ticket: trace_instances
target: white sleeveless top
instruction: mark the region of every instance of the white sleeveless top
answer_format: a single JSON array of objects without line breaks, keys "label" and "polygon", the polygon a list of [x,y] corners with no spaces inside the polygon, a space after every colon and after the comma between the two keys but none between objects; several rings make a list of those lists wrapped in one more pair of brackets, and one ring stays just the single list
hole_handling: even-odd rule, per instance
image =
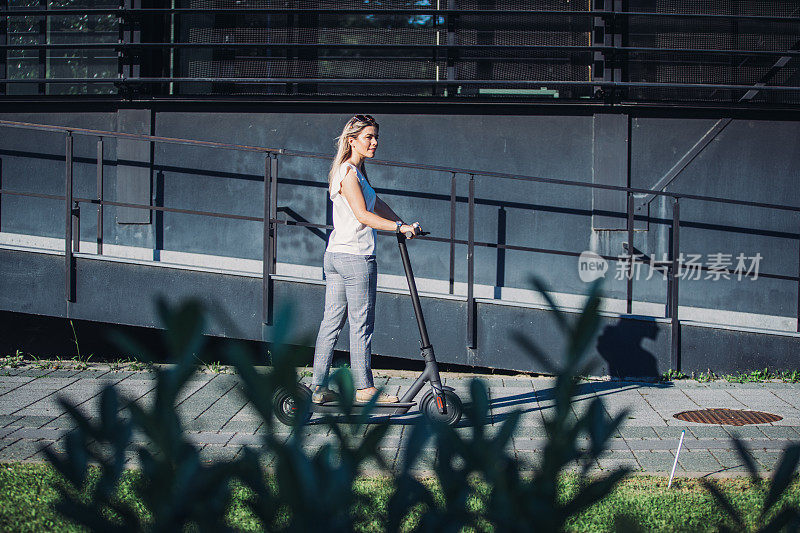
[{"label": "white sleeveless top", "polygon": [[348,167],[353,168],[356,172],[364,198],[367,210],[373,212],[376,200],[376,193],[356,166],[346,161],[340,167],[339,171],[330,184],[329,195],[333,204],[333,221],[334,229],[330,235],[326,251],[359,255],[374,255],[376,230],[359,222],[347,201],[339,192],[340,188]]}]

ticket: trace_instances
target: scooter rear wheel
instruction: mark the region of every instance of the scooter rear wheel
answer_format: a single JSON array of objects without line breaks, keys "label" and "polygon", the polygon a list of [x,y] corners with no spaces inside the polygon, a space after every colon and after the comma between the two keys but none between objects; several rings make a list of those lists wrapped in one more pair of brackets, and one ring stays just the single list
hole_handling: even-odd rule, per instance
[{"label": "scooter rear wheel", "polygon": [[[272,401],[273,410],[277,419],[282,423],[289,426],[300,425],[307,423],[311,417],[310,411],[306,413],[304,418],[300,421],[300,413],[299,406],[296,405],[295,399],[288,390],[281,388],[274,395]],[[297,395],[300,398],[306,403],[310,401],[311,391],[308,387],[302,384],[298,384]]]},{"label": "scooter rear wheel", "polygon": [[461,419],[463,412],[463,405],[460,399],[455,392],[448,390],[443,390],[447,409],[447,414],[441,414],[438,409],[436,402],[436,396],[430,391],[426,392],[419,404],[419,408],[423,415],[429,419],[443,422],[451,426],[456,425]]}]

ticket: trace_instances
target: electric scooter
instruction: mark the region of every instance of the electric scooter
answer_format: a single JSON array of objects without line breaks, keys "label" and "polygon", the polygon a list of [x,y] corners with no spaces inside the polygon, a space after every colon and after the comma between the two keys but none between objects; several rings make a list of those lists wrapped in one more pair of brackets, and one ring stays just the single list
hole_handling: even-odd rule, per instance
[{"label": "electric scooter", "polygon": [[[420,335],[421,356],[425,362],[425,368],[397,403],[374,403],[372,414],[380,416],[402,415],[410,411],[417,404],[414,400],[428,383],[431,387],[423,394],[419,402],[419,411],[428,418],[442,421],[450,425],[458,424],[463,412],[463,404],[453,388],[444,386],[441,381],[433,347],[430,342],[405,241],[413,234],[397,233],[397,239]],[[297,421],[298,413],[293,395],[289,391],[279,390],[273,397],[273,409],[278,420],[287,425],[308,422],[312,413],[339,413],[338,402],[315,403],[311,402],[309,411],[305,420]],[[310,388],[299,382],[297,395],[310,403],[311,392]],[[352,411],[356,413],[367,404],[355,402]],[[427,232],[419,232],[418,235],[427,235]]]}]

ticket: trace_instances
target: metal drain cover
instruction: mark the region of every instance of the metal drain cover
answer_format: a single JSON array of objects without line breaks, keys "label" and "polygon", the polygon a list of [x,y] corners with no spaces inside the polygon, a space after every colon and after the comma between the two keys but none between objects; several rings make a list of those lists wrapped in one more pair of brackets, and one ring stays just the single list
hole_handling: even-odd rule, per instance
[{"label": "metal drain cover", "polygon": [[782,420],[781,416],[763,412],[719,408],[717,409],[710,409],[686,411],[673,415],[674,418],[684,421],[691,422],[709,424],[720,424],[738,426],[749,424],[760,424],[774,422]]}]

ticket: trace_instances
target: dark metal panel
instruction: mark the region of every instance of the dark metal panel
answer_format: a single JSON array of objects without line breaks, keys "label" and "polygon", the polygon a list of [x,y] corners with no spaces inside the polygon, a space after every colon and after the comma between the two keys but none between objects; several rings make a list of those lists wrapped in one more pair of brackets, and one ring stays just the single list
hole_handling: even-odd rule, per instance
[{"label": "dark metal panel", "polygon": [[[124,139],[117,139],[117,178],[116,201],[146,205],[151,205],[151,143],[147,142]],[[136,110],[124,109],[118,111],[118,131],[127,133],[146,134],[152,134],[151,121],[151,112],[147,110]],[[117,222],[123,224],[149,224],[151,220],[151,212],[143,209],[127,208],[118,208],[116,218]]]},{"label": "dark metal panel", "polygon": [[[480,357],[476,364],[482,367],[501,368],[546,373],[553,367],[558,367],[566,346],[566,341],[550,311],[522,306],[507,306],[480,302],[478,306],[479,312],[478,341]],[[591,355],[596,364],[592,374],[619,376],[656,376],[669,368],[669,325],[651,319],[634,317],[616,318],[603,316],[600,320],[600,326],[597,337],[591,343],[593,347]],[[535,344],[549,358],[544,363],[535,359],[514,339],[516,335],[522,335]]]},{"label": "dark metal panel", "polygon": [[[688,163],[666,189],[672,192],[709,195],[762,202],[779,199],[789,205],[800,205],[800,196],[796,192],[797,169],[800,165],[800,124],[787,120],[734,120]],[[730,271],[736,267],[738,253],[748,257],[762,256],[759,272],[796,276],[798,240],[796,216],[773,213],[763,209],[746,207],[731,208],[704,202],[681,200],[681,251],[687,254],[700,254],[704,263],[708,263],[708,253],[730,254]],[[705,118],[666,118],[638,117],[633,128],[632,178],[634,187],[650,187],[673,168],[718,122]],[[681,305],[788,317],[795,316],[797,308],[797,283],[768,279],[716,280],[703,273],[700,279],[681,279]],[[649,210],[650,228],[645,239],[637,242],[643,252],[660,260],[670,251],[671,203],[654,199]],[[636,298],[654,302],[664,302],[665,284],[657,274],[652,280],[636,283]]]},{"label": "dark metal panel", "polygon": [[[591,123],[582,116],[414,116],[395,112],[382,120],[381,158],[481,168],[570,179],[587,179],[591,168]],[[796,121],[736,120],[699,155],[670,186],[683,192],[787,203],[796,202],[794,169],[800,168],[795,148],[800,130]],[[591,195],[579,189],[476,176],[476,241],[496,242],[503,226],[508,245],[541,246],[579,251],[589,248]],[[263,211],[263,156],[179,146],[158,162],[169,184],[166,205],[259,216]],[[761,270],[797,275],[797,218],[749,207],[718,206],[692,200],[682,200],[681,251],[761,252],[765,257]],[[172,135],[319,151],[341,124],[342,115],[330,113],[198,114],[172,112],[159,115],[173,129]],[[405,219],[419,219],[434,235],[445,237],[450,228],[451,174],[371,166],[369,178]],[[681,281],[681,304],[793,316],[797,313],[797,282],[761,279],[757,281]],[[560,292],[580,294],[585,287],[577,277],[576,258],[475,247],[475,282],[525,288],[531,273],[541,274]],[[63,194],[64,136],[14,130],[14,135],[0,136],[5,183],[7,175],[6,158],[15,162],[14,188]],[[167,220],[166,234],[173,249],[260,259],[263,227],[255,222],[224,221],[187,215],[184,219]],[[278,216],[299,216],[314,222],[325,223],[325,174],[328,161],[307,161],[282,155]],[[714,122],[703,119],[641,119],[639,160],[660,163],[668,170],[678,156],[676,143],[659,144],[659,138],[679,140],[700,128],[700,136]],[[65,238],[61,203],[48,201],[52,208],[29,207],[33,199],[19,200],[13,211],[7,209],[8,198],[3,198],[3,226],[30,224],[35,234]],[[278,261],[319,266],[325,239],[307,229],[280,227]],[[414,241],[410,250],[418,277],[437,278],[449,283],[449,243]],[[76,196],[95,196],[96,139],[75,136]],[[379,237],[380,273],[402,273],[393,237]],[[663,301],[667,286],[660,280],[636,282],[635,297]],[[450,331],[467,313],[443,305],[442,331]],[[466,276],[465,245],[456,245],[455,282],[463,282]],[[671,211],[652,214],[651,228],[670,226]],[[52,122],[76,123],[101,119],[55,114]],[[467,202],[464,194],[457,201],[457,220],[466,221]],[[130,244],[148,247],[147,232],[139,232]],[[46,225],[53,231],[39,231],[52,212],[59,223]],[[452,350],[461,357],[466,332],[461,328],[461,343]],[[466,239],[466,223],[456,227],[458,239]],[[197,133],[197,123],[216,125],[214,129]],[[49,122],[43,115],[29,115],[29,122]],[[94,237],[95,227],[82,224],[85,236]],[[664,244],[648,236],[650,251]],[[505,365],[502,354],[497,357],[497,365]],[[482,348],[477,360],[486,360]]]},{"label": "dark metal panel", "polygon": [[[260,279],[128,263],[95,260],[77,257],[77,301],[70,305],[70,318],[152,327],[158,325],[153,298],[164,295],[171,303],[187,297],[198,298],[213,311],[207,331],[213,335],[269,340],[275,339],[274,325],[260,329]],[[718,373],[751,370],[757,368],[794,369],[800,338],[796,335],[775,335],[682,324],[681,332],[683,372],[712,370]],[[489,304],[478,301],[478,350],[474,364],[485,367],[544,372],[548,369],[530,358],[512,339],[516,332],[526,335],[557,363],[565,344],[549,311],[518,306]],[[634,317],[601,317],[601,327],[592,347],[598,362],[594,375],[655,376],[670,368],[669,323]],[[62,292],[63,256],[0,249],[0,310],[51,316],[67,316]],[[409,295],[379,291],[373,353],[404,358],[418,358],[419,347]],[[470,364],[462,342],[466,333],[462,321],[452,318],[465,316],[465,300],[422,297],[422,305],[439,361],[460,364]],[[278,311],[288,304],[293,310],[289,338],[312,347],[323,311],[324,284],[275,280],[275,297]],[[349,349],[347,325],[336,348]]]},{"label": "dark metal panel", "polygon": [[[265,162],[263,154],[178,145],[157,144],[155,148],[155,168],[162,182],[164,204],[172,207],[204,210],[258,217],[263,217],[265,212],[264,197]],[[219,219],[175,213],[164,213],[164,228],[163,249],[258,260],[263,260],[263,228],[261,223]],[[170,113],[156,115],[156,134],[212,140],[225,138],[237,144],[272,146],[261,141],[265,129],[290,127],[290,117],[283,117],[286,121],[270,127],[270,121],[264,116],[229,115],[223,120],[220,115],[199,113]],[[281,159],[281,175],[295,174],[292,163],[303,160],[299,158]],[[303,254],[284,253],[277,258],[282,262],[306,263]],[[294,209],[307,217],[309,211],[303,205],[306,197],[301,189],[297,202],[291,203]],[[291,193],[302,187],[292,186],[290,191],[281,183],[280,194]],[[291,232],[280,231],[281,245],[290,239]],[[204,128],[198,132],[198,125],[214,124],[214,128]],[[302,250],[303,244],[294,239],[292,243]],[[291,260],[292,255],[300,255],[300,260]],[[324,219],[311,221],[324,223]]]},{"label": "dark metal panel", "polygon": [[[274,321],[269,324],[262,324],[259,333],[259,339],[269,342],[278,339],[292,339],[295,343],[307,346],[314,346],[323,313],[324,303],[325,285],[318,283],[296,283],[275,279],[271,285],[274,305]],[[348,346],[348,328],[346,324],[337,342],[337,349],[346,350]],[[382,314],[376,313],[379,320]],[[373,353],[375,350],[374,339],[373,341]]]},{"label": "dark metal panel", "polygon": [[[261,326],[261,278],[239,276],[122,262],[98,260],[76,257],[76,302],[70,305],[69,317],[90,320],[156,328],[159,324],[154,302],[160,296],[174,303],[186,298],[198,298],[211,312],[207,333],[212,335],[270,341],[277,337],[273,326]],[[413,308],[408,294],[379,291],[377,296],[376,329],[373,339],[373,353],[398,357],[413,358],[419,355],[419,340],[414,328]],[[276,317],[288,310],[291,314],[289,339],[313,347],[324,308],[324,284],[274,280],[273,285]],[[455,322],[452,317],[464,316],[465,309],[463,300],[422,297],[422,306],[431,334],[431,340],[441,361],[462,364],[467,363],[463,345],[464,326]],[[54,315],[49,310],[13,308],[12,302],[3,303],[3,309],[39,314]],[[336,349],[348,350],[349,346],[348,327],[346,324]],[[39,257],[52,257],[39,254],[24,254]],[[277,336],[287,338],[282,330]],[[14,265],[18,262],[2,262]]]},{"label": "dark metal panel", "polygon": [[681,118],[632,117],[631,130],[631,187],[650,188],[671,170],[680,159],[704,138],[718,121],[714,119],[698,118],[691,119]]},{"label": "dark metal panel", "polygon": [[[660,179],[653,184],[645,187],[655,190],[661,191],[666,189],[693,160],[731,123],[732,119],[726,118],[717,120],[711,128],[684,154],[680,158]],[[642,213],[646,212],[645,206],[651,202],[656,196],[649,194],[641,196],[637,199],[638,206],[636,210]]]},{"label": "dark metal panel", "polygon": [[[66,316],[66,303],[64,297],[64,255],[46,254],[0,249],[0,309],[23,313],[62,317]],[[104,320],[113,321],[115,316],[111,315]]]},{"label": "dark metal panel", "polygon": [[157,298],[162,297],[173,303],[189,298],[199,299],[211,312],[207,332],[216,336],[258,339],[260,332],[260,278],[226,275],[217,273],[168,268],[143,264],[98,260],[76,257],[76,302],[70,305],[70,317],[75,318],[140,326],[155,327],[159,325],[155,304]]},{"label": "dark metal panel", "polygon": [[[590,181],[591,163],[591,123],[588,117],[453,115],[436,118],[398,112],[381,116],[380,158],[443,165],[454,165]],[[263,161],[259,155],[180,146],[157,145],[156,168],[164,174],[166,204],[176,207],[209,208],[212,199],[218,211],[257,215],[262,211]],[[575,245],[574,233],[589,225],[590,194],[586,191],[496,179],[485,179],[476,184],[478,220],[492,216],[476,228],[476,240],[494,241],[498,232],[494,218],[500,205],[507,205],[508,242],[566,248]],[[156,124],[158,135],[223,140],[234,143],[320,152],[329,147],[348,116],[336,113],[274,113],[266,108],[262,114],[158,112]],[[369,180],[395,211],[406,220],[418,220],[435,235],[446,237],[450,224],[450,173],[372,166],[367,163]],[[165,214],[165,222],[172,230],[165,234],[165,249],[260,259],[261,228],[256,224]],[[324,224],[326,220],[326,176],[331,161],[280,156],[279,217]],[[326,240],[326,233],[305,228],[278,226],[278,262],[320,267]],[[419,277],[449,281],[449,244],[422,242],[415,244],[419,254],[412,253]],[[555,259],[532,254],[507,253],[505,283],[509,286],[527,286],[527,271],[537,265],[543,273],[564,270],[550,267]],[[495,283],[497,278],[496,250],[476,249],[476,283]],[[382,273],[402,275],[400,261],[382,259],[396,257],[394,239],[379,237],[376,250]],[[465,247],[456,245],[455,281],[464,281],[466,274]],[[464,194],[457,203],[456,218],[466,222],[467,208]],[[458,239],[467,239],[465,223],[455,226]],[[554,201],[556,208],[538,212],[538,206]],[[199,135],[198,124],[215,124]],[[551,232],[545,228],[559,226],[565,231]],[[489,153],[503,154],[496,158],[486,158]],[[573,213],[587,213],[585,220]],[[469,178],[458,174],[458,182]],[[575,287],[582,285],[575,275]]]},{"label": "dark metal panel", "polygon": [[[624,114],[595,114],[593,125],[593,166],[592,183],[620,186],[628,186],[628,176],[629,116]],[[592,189],[592,229],[597,230],[623,230],[626,225],[626,196],[623,192],[598,189]]]},{"label": "dark metal panel", "polygon": [[[373,353],[413,359],[420,356],[419,337],[416,330],[413,308],[408,294],[387,293],[379,291],[377,299],[376,324],[373,346]],[[464,344],[466,333],[464,317],[466,312],[466,301],[459,299],[450,299],[421,296],[421,303],[431,343],[434,347],[437,359],[442,362],[466,365],[470,364]],[[320,308],[320,320],[322,315]]]},{"label": "dark metal panel", "polygon": [[[65,134],[0,128],[0,159],[2,159],[3,187],[18,191],[26,191],[64,196]],[[63,202],[45,199],[6,196],[3,200],[3,231],[64,239]],[[75,196],[94,196],[95,183],[95,140],[81,136],[74,136],[73,181]],[[19,114],[3,114],[11,120],[78,127],[89,126],[104,129],[116,129],[111,114],[94,113],[78,114],[63,113],[41,114]],[[84,233],[84,240],[94,239],[95,221],[85,218],[81,228]]]},{"label": "dark metal panel", "polygon": [[767,368],[771,370],[796,370],[798,366],[797,354],[800,349],[800,337],[795,334],[774,334],[732,330],[728,329],[692,326],[684,323],[681,328],[682,358],[682,369],[684,373],[713,371],[718,374],[746,371]]},{"label": "dark metal panel", "polygon": [[[563,117],[559,120],[552,116],[522,117],[513,120],[509,117],[480,117],[459,117],[453,124],[467,129],[453,134],[459,137],[448,143],[442,161],[451,161],[457,150],[463,150],[464,159],[474,162],[473,167],[521,174],[570,179],[590,183],[592,164],[592,123],[590,117]],[[486,177],[475,175],[475,241],[480,242],[496,242],[504,227],[506,244],[568,251],[577,254],[588,248],[591,225],[591,191],[583,189]],[[475,284],[530,289],[530,274],[536,274],[565,292],[584,292],[585,286],[578,277],[576,257],[514,251],[499,253],[497,249],[477,246],[475,250]],[[442,200],[419,202],[419,209],[432,223],[429,228],[448,227],[447,212]],[[458,175],[462,193],[457,210],[458,220],[464,221],[456,226],[456,238],[466,241],[468,237],[466,190],[468,176]],[[438,252],[431,249],[423,259],[428,265],[424,273],[425,277],[438,277],[447,267],[445,262],[439,268],[433,261],[437,258],[446,259],[447,245],[442,245]],[[455,281],[466,280],[465,245],[458,245]],[[420,186],[427,191],[431,186],[420,180]],[[434,138],[445,140],[446,136],[441,135]],[[469,146],[481,148],[470,151]]]},{"label": "dark metal panel", "polygon": [[[276,331],[277,325],[264,326],[261,339],[268,341],[279,338],[303,339],[308,346],[314,345],[324,308],[324,284],[274,280],[275,314],[276,318],[287,312],[291,314],[290,331]],[[419,357],[420,347],[410,295],[378,290],[376,301],[376,325],[372,342],[372,350],[375,354],[412,359]],[[464,300],[456,299],[434,298],[421,296],[421,304],[430,335],[430,341],[435,348],[438,361],[459,364],[468,364],[463,341],[466,333],[463,321],[454,318],[464,316],[466,308]],[[335,349],[349,350],[349,323],[345,323]]]},{"label": "dark metal panel", "polygon": [[[0,128],[0,157],[2,161],[3,187],[19,191],[27,191],[64,196],[65,134],[29,130]],[[15,196],[3,197],[3,231],[6,232],[64,239],[63,201]],[[3,113],[4,119],[74,128],[87,128],[110,131],[116,131],[116,113],[87,111],[78,113],[53,111],[46,113]],[[97,197],[97,138],[73,134],[73,190],[76,197]],[[110,138],[104,142],[105,157],[104,178],[107,199],[112,198],[115,185],[116,167],[114,156],[116,149],[116,139]],[[94,241],[97,237],[97,220],[93,215],[96,208],[85,204],[81,206],[82,218],[80,226],[82,241]],[[108,207],[102,222],[105,243],[118,244],[118,227],[114,221],[115,207]],[[139,231],[135,241],[145,243]]]}]

